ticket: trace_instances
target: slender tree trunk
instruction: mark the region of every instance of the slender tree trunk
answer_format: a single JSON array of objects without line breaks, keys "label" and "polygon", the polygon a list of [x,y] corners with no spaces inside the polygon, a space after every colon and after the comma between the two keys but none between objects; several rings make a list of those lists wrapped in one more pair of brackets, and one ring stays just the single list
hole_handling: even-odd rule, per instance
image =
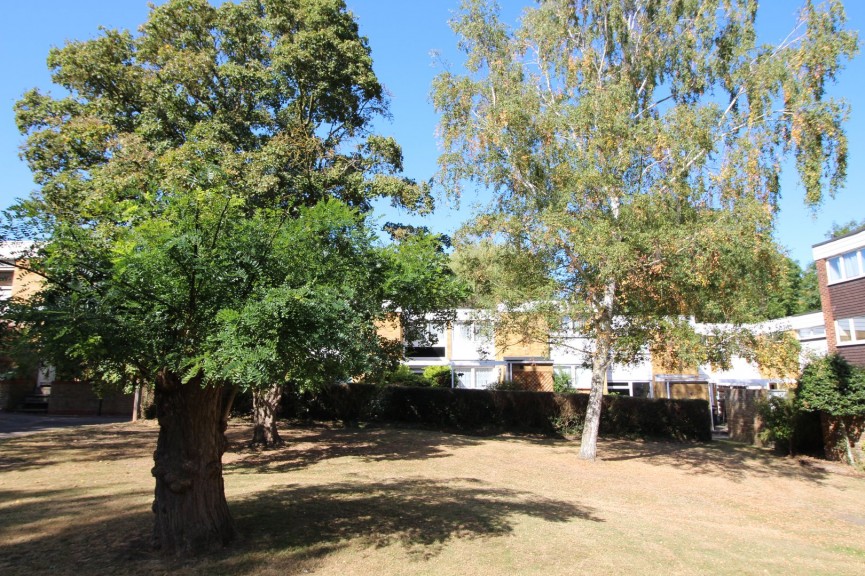
[{"label": "slender tree trunk", "polygon": [[615,289],[615,283],[609,282],[606,287],[604,301],[596,325],[596,332],[595,347],[592,360],[592,382],[581,439],[580,458],[586,460],[596,460],[596,447],[601,417],[603,394],[606,376],[610,363],[612,344],[612,317]]},{"label": "slender tree trunk", "polygon": [[164,372],[158,376],[155,392],[156,407],[160,429],[152,473],[156,480],[153,510],[155,514],[154,543],[164,554],[185,556],[223,547],[234,538],[235,530],[225,497],[221,458],[227,446],[225,431],[227,424],[223,417],[223,391],[221,387],[202,387],[197,379],[183,385],[178,374]]},{"label": "slender tree trunk", "polygon": [[282,387],[277,383],[267,389],[253,389],[253,434],[251,445],[256,446],[271,447],[284,444],[278,433],[276,418],[282,394]]},{"label": "slender tree trunk", "polygon": [[852,466],[856,464],[856,460],[852,448],[852,444],[849,429],[849,424],[844,416],[838,418],[839,423],[844,441],[848,464]]},{"label": "slender tree trunk", "polygon": [[136,422],[139,418],[140,407],[141,399],[141,384],[135,386],[133,396],[133,406],[131,420],[132,422]]}]

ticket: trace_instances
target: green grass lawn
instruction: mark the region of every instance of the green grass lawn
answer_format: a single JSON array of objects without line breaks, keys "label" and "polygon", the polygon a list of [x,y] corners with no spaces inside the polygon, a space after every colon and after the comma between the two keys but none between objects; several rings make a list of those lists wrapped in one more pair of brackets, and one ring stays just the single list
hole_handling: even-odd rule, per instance
[{"label": "green grass lawn", "polygon": [[260,452],[245,449],[249,426],[238,422],[229,431],[233,447],[225,456],[226,493],[242,539],[217,555],[185,562],[164,560],[150,550],[151,457],[157,436],[154,423],[112,424],[0,440],[0,574],[88,575],[93,574],[332,574],[337,575],[424,574],[494,575],[505,574],[865,574],[865,479],[843,466],[810,459],[778,458],[765,451],[722,442],[703,445],[609,440],[599,443],[599,462],[579,462],[577,442],[517,436],[476,437],[397,428],[340,429],[324,426],[288,428],[283,435],[289,444],[283,449]]}]

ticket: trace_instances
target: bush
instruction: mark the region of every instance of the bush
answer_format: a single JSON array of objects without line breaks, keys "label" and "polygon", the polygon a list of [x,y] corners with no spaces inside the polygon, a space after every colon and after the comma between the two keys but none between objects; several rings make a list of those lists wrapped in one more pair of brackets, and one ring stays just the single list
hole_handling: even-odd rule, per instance
[{"label": "bush", "polygon": [[865,418],[865,369],[851,366],[845,359],[837,355],[829,355],[810,362],[804,369],[797,388],[797,399],[802,410],[822,412],[834,421],[830,428],[837,426],[837,443],[834,434],[826,434],[827,452],[832,453],[840,448],[850,465],[862,464],[863,456],[861,447],[857,447],[857,441],[861,436],[862,423]]},{"label": "bush", "polygon": [[757,409],[762,422],[762,427],[758,435],[761,441],[774,444],[777,449],[781,449],[791,456],[795,454],[795,446],[794,442],[798,410],[796,400],[792,394],[785,397],[771,396],[767,398],[760,398],[757,402]]},{"label": "bush", "polygon": [[572,391],[571,386],[571,380],[570,375],[562,372],[554,371],[553,374],[553,391],[558,394],[570,393]]},{"label": "bush", "polygon": [[421,375],[413,372],[405,365],[400,365],[397,369],[385,376],[384,380],[386,385],[418,387],[430,385],[428,379]]},{"label": "bush", "polygon": [[448,366],[428,366],[423,372],[423,378],[429,381],[429,385],[433,387],[444,388],[451,388],[453,383],[457,382],[457,378],[456,374],[452,374],[452,369]]},{"label": "bush", "polygon": [[496,383],[489,389],[499,391],[525,391],[524,385],[517,381],[504,379],[506,380],[501,380]]}]

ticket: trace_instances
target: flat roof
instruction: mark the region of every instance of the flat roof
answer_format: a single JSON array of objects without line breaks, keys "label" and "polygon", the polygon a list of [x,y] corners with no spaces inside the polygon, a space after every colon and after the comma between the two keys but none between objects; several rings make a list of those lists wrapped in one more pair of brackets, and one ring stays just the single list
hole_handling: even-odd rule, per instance
[{"label": "flat roof", "polygon": [[861,232],[865,231],[865,226],[862,226],[852,231],[847,233],[824,241],[816,244],[812,244],[812,248],[818,247],[833,242],[855,235]]}]

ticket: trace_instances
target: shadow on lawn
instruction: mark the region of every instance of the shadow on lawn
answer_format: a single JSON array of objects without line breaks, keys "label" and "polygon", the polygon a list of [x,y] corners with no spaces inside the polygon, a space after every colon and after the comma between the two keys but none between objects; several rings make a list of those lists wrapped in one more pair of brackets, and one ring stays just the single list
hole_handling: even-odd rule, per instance
[{"label": "shadow on lawn", "polygon": [[343,545],[350,541],[363,547],[402,545],[414,559],[423,560],[435,557],[451,540],[501,537],[512,533],[516,516],[529,516],[552,522],[564,523],[576,520],[603,522],[591,508],[565,501],[545,498],[533,493],[494,487],[477,479],[459,478],[444,482],[423,477],[368,483],[337,483],[325,485],[289,485],[255,494],[252,498],[231,504],[239,528],[247,537],[248,547],[262,551],[275,551],[294,548],[313,549]]},{"label": "shadow on lawn", "polygon": [[830,474],[827,470],[810,460],[781,457],[767,450],[727,441],[717,441],[699,444],[656,441],[606,440],[598,452],[602,460],[611,462],[639,459],[649,464],[680,469],[692,474],[716,476],[735,482],[741,482],[748,478],[784,477],[822,483]]},{"label": "shadow on lawn", "polygon": [[[234,441],[232,451],[242,456],[241,460],[227,464],[225,469],[240,473],[285,472],[304,468],[325,460],[343,457],[356,457],[365,462],[408,460],[420,460],[451,457],[453,449],[477,445],[479,440],[469,436],[437,432],[386,427],[358,429],[316,426],[312,427],[295,427],[279,430],[286,443],[283,447],[265,450],[250,449],[243,443]],[[240,436],[231,435],[232,440]]]},{"label": "shadow on lawn", "polygon": [[413,560],[422,561],[436,557],[451,540],[509,536],[521,515],[559,523],[576,521],[604,522],[589,508],[570,502],[541,497],[534,493],[496,488],[476,479],[464,478],[443,482],[420,477],[380,482],[344,482],[321,485],[289,485],[259,492],[230,504],[241,538],[232,546],[216,554],[185,561],[163,559],[149,547],[152,516],[140,502],[133,504],[122,496],[112,501],[70,490],[26,491],[0,491],[0,534],[0,572],[5,575],[43,573],[75,576],[113,573],[136,574],[170,573],[177,575],[200,574],[298,574],[316,570],[322,558],[348,546],[369,547],[402,546]]},{"label": "shadow on lawn", "polygon": [[125,424],[110,424],[44,432],[0,441],[0,472],[29,470],[53,465],[60,461],[78,463],[119,460],[140,457],[141,453],[152,451],[156,444],[157,429],[130,428],[124,429]]}]

